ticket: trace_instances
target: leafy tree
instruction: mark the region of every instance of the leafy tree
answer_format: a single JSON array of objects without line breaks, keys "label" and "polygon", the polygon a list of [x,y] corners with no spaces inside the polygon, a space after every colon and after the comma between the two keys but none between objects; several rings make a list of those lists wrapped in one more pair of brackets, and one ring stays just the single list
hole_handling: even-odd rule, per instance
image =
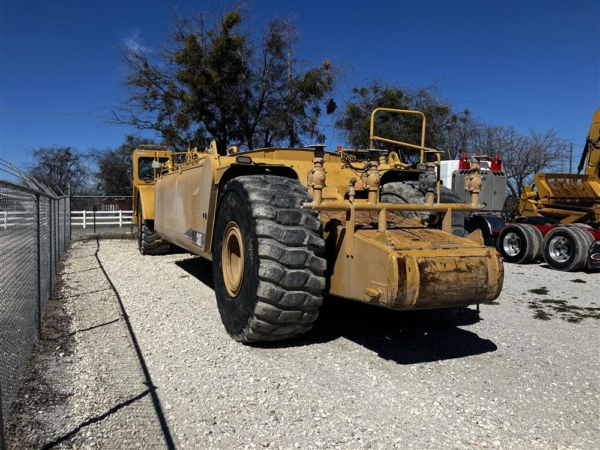
[{"label": "leafy tree", "polygon": [[45,184],[59,195],[64,194],[76,194],[87,187],[87,183],[93,174],[93,173],[86,164],[87,157],[76,149],[72,147],[51,146],[53,147],[41,147],[37,149],[32,149],[30,157],[33,162],[28,165],[27,170],[30,175],[39,181]]},{"label": "leafy tree", "polygon": [[202,145],[209,139],[215,139],[221,153],[231,144],[252,148],[287,144],[298,145],[306,138],[325,140],[318,127],[318,120],[324,109],[329,113],[335,109],[335,102],[329,98],[339,73],[327,60],[320,66],[311,68],[291,56],[291,48],[299,42],[298,30],[289,22],[278,18],[269,21],[259,38],[255,38],[244,24],[242,11],[238,8],[219,16],[212,16],[206,10],[186,19],[174,12],[174,26],[169,40],[155,52],[147,53],[138,48],[120,48],[119,52],[127,65],[128,71],[124,81],[129,97],[114,109],[112,121],[158,132],[164,142],[168,145],[181,148],[191,144]]},{"label": "leafy tree", "polygon": [[132,171],[132,156],[134,149],[141,145],[156,144],[153,140],[130,135],[126,135],[125,142],[115,149],[107,149],[99,154],[96,158],[98,169],[98,190],[102,192],[106,195],[119,196],[132,196],[132,188],[131,184],[133,176]]},{"label": "leafy tree", "polygon": [[[473,120],[468,110],[458,113],[454,112],[448,102],[442,99],[438,87],[432,86],[423,89],[405,88],[376,81],[367,86],[352,89],[352,98],[338,115],[336,126],[351,147],[365,147],[369,142],[371,113],[376,108],[387,108],[422,111],[426,117],[426,134],[425,145],[445,152],[447,157],[453,157],[463,152],[457,151],[467,140],[469,126]],[[377,115],[374,134],[378,136],[418,145],[421,141],[422,120],[420,116],[412,115],[401,115],[383,112]],[[403,156],[404,160],[414,163],[417,151],[408,149]],[[378,142],[374,144],[377,148],[389,148],[389,144]]]}]

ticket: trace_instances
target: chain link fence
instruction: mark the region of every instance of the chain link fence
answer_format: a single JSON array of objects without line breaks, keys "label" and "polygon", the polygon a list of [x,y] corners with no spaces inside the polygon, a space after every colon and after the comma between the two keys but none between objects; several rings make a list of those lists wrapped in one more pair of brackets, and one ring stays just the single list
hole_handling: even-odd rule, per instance
[{"label": "chain link fence", "polygon": [[19,381],[25,370],[33,345],[40,337],[42,320],[47,302],[51,295],[57,264],[64,249],[70,240],[70,199],[66,196],[58,196],[47,187],[28,177],[9,163],[0,159],[0,249],[0,449],[4,449],[4,424],[19,388]]}]

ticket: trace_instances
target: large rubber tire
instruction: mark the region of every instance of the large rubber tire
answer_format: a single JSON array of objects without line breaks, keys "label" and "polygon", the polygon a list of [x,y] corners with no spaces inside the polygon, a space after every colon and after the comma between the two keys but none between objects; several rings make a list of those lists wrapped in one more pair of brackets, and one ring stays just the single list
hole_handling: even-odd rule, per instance
[{"label": "large rubber tire", "polygon": [[[485,224],[478,222],[475,224],[475,228],[479,229],[482,235],[484,245],[490,247],[496,247],[496,239],[491,233],[488,226]],[[540,253],[541,251],[541,244],[540,246]]]},{"label": "large rubber tire", "polygon": [[[385,184],[382,188],[380,197],[382,202],[387,203],[425,203],[425,193],[419,189],[417,181],[405,181],[403,182],[392,182]],[[452,234],[463,237],[469,234],[465,229],[465,220],[469,214],[462,211],[453,211],[452,216]],[[441,185],[440,191],[441,203],[465,203],[462,199],[451,190]],[[403,217],[426,220],[430,217],[428,211],[399,211],[393,213]],[[434,201],[437,201],[437,192],[434,196]]]},{"label": "large rubber tire", "polygon": [[325,243],[322,237],[322,227],[316,212],[301,208],[302,203],[311,199],[307,191],[298,181],[283,177],[266,175],[236,177],[227,183],[219,198],[213,245],[213,274],[216,297],[221,318],[227,332],[233,339],[245,343],[281,340],[300,336],[309,331],[317,317],[325,284],[324,272],[326,268],[326,261],[323,257]]},{"label": "large rubber tire", "polygon": [[159,255],[168,253],[170,250],[170,244],[163,241],[158,241],[162,238],[154,231],[153,222],[142,219],[141,206],[138,206],[138,249],[142,255]]},{"label": "large rubber tire", "polygon": [[498,239],[498,250],[504,260],[510,263],[525,264],[539,260],[542,256],[543,237],[540,231],[532,225],[526,224],[512,224],[503,228]]},{"label": "large rubber tire", "polygon": [[543,247],[543,255],[547,264],[554,269],[564,271],[577,271],[582,269],[586,266],[588,253],[590,246],[593,241],[592,235],[586,231],[576,227],[558,227],[549,231],[544,238]]}]

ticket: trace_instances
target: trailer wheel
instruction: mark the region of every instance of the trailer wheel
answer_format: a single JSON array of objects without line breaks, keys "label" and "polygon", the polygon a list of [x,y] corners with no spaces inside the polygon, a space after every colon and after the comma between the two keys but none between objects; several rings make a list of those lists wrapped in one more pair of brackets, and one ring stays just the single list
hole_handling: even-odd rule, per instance
[{"label": "trailer wheel", "polygon": [[582,269],[586,266],[587,254],[590,246],[594,239],[589,232],[576,227],[558,227],[549,231],[544,238],[543,251],[544,258],[547,264],[554,269],[564,271],[577,271]]},{"label": "trailer wheel", "polygon": [[[381,194],[381,201],[385,203],[425,203],[425,193],[419,189],[417,181],[388,182],[382,187]],[[469,214],[462,211],[453,211],[452,216],[452,233],[457,236],[465,236],[469,234],[465,229],[465,221]],[[441,203],[463,203],[462,199],[450,189],[441,185],[440,190]],[[426,220],[430,217],[428,211],[398,211],[393,214],[408,218],[416,218]],[[437,194],[435,194],[434,201],[437,201]]]},{"label": "trailer wheel", "polygon": [[226,331],[234,340],[245,343],[254,343],[279,340],[300,336],[310,330],[318,315],[318,308],[322,303],[322,292],[325,287],[324,272],[327,264],[322,256],[325,244],[321,234],[321,225],[316,212],[301,208],[302,203],[311,199],[307,191],[298,181],[279,176],[263,175],[258,176],[243,176],[229,181],[220,195],[215,226],[213,253],[213,276],[218,308]]},{"label": "trailer wheel", "polygon": [[168,253],[170,250],[170,246],[168,243],[159,241],[160,237],[154,230],[153,221],[142,219],[142,214],[141,205],[138,206],[138,249],[142,255],[159,255]]},{"label": "trailer wheel", "polygon": [[540,259],[542,255],[542,250],[543,238],[541,233],[537,228],[532,225],[526,224],[515,224],[509,225],[502,229],[498,239],[498,250],[504,260],[510,263],[525,264],[533,262]]}]

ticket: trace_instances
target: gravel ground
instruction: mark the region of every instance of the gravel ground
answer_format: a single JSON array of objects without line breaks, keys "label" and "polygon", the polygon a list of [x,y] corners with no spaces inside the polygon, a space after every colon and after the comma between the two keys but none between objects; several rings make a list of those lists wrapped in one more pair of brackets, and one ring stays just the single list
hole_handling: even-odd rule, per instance
[{"label": "gravel ground", "polygon": [[6,429],[8,448],[55,448],[308,449],[551,448],[596,449],[600,440],[599,356],[600,320],[600,273],[559,273],[543,265],[506,265],[505,287],[497,303],[482,307],[480,322],[472,312],[441,324],[428,315],[395,313],[351,302],[327,299],[314,329],[302,339],[263,347],[248,347],[229,339],[220,322],[212,287],[211,263],[185,253],[153,257],[139,256],[134,241],[114,240],[74,241],[64,261],[62,281],[48,307],[42,339],[36,347]]}]

